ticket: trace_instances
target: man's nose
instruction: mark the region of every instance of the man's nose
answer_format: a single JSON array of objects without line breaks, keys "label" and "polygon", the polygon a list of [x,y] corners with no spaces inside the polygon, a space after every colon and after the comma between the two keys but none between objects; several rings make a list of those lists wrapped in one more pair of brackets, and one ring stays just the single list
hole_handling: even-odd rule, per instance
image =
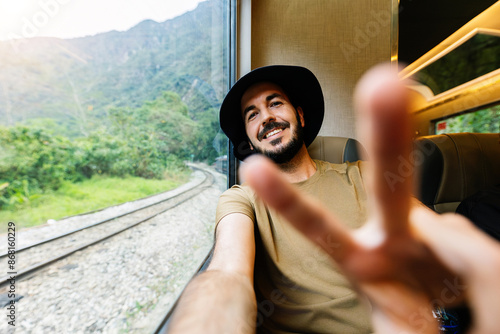
[{"label": "man's nose", "polygon": [[267,109],[263,109],[265,110],[261,111],[262,115],[262,125],[264,125],[268,123],[276,120],[274,114]]}]

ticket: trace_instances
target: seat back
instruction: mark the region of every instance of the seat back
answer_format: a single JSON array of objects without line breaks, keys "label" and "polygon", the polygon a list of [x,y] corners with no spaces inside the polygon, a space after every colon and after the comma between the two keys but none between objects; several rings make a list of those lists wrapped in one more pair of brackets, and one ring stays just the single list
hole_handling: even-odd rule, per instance
[{"label": "seat back", "polygon": [[438,135],[421,137],[416,140],[414,153],[415,165],[420,168],[417,181],[419,185],[417,196],[423,203],[438,212],[454,212],[462,200],[478,191],[493,185],[500,184],[500,134],[457,133],[453,134]]},{"label": "seat back", "polygon": [[353,162],[362,159],[362,155],[364,155],[365,151],[361,144],[355,139],[343,137],[335,137],[317,136],[315,140],[308,146],[308,152],[313,159],[321,160],[340,164],[348,161]]}]

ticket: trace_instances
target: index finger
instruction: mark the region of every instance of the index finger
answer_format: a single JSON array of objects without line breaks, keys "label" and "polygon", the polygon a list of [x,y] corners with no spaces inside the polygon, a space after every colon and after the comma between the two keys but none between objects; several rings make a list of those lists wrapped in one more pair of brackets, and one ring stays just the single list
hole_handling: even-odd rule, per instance
[{"label": "index finger", "polygon": [[374,221],[381,222],[385,231],[389,235],[408,233],[408,218],[412,185],[411,183],[413,171],[408,159],[411,151],[411,125],[408,107],[409,98],[407,89],[399,79],[396,71],[387,65],[378,65],[366,73],[359,82],[356,88],[354,96],[357,115],[357,127],[358,137],[365,147],[367,151],[372,165],[369,174],[365,180],[375,217]]}]

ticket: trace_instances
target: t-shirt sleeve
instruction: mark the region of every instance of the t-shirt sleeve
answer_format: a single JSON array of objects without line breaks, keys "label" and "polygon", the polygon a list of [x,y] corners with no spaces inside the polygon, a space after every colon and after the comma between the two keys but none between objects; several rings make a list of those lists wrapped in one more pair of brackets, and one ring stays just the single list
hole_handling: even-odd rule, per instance
[{"label": "t-shirt sleeve", "polygon": [[360,175],[363,181],[364,181],[364,178],[367,172],[371,167],[371,164],[367,161],[365,161],[359,160],[357,163],[360,173]]},{"label": "t-shirt sleeve", "polygon": [[232,213],[241,213],[247,215],[251,220],[255,222],[255,212],[250,197],[251,195],[242,187],[237,185],[227,190],[220,196],[216,212],[216,229],[221,219]]}]

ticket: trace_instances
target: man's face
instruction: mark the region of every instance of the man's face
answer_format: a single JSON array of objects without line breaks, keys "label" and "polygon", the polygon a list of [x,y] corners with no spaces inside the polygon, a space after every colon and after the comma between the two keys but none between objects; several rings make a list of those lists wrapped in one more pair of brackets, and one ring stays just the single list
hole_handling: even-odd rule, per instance
[{"label": "man's face", "polygon": [[246,133],[250,141],[250,145],[256,152],[261,153],[269,157],[277,163],[285,163],[291,160],[303,146],[303,127],[305,124],[301,107],[295,109],[283,90],[277,85],[272,83],[264,82],[253,85],[247,89],[241,100],[241,107]]}]

